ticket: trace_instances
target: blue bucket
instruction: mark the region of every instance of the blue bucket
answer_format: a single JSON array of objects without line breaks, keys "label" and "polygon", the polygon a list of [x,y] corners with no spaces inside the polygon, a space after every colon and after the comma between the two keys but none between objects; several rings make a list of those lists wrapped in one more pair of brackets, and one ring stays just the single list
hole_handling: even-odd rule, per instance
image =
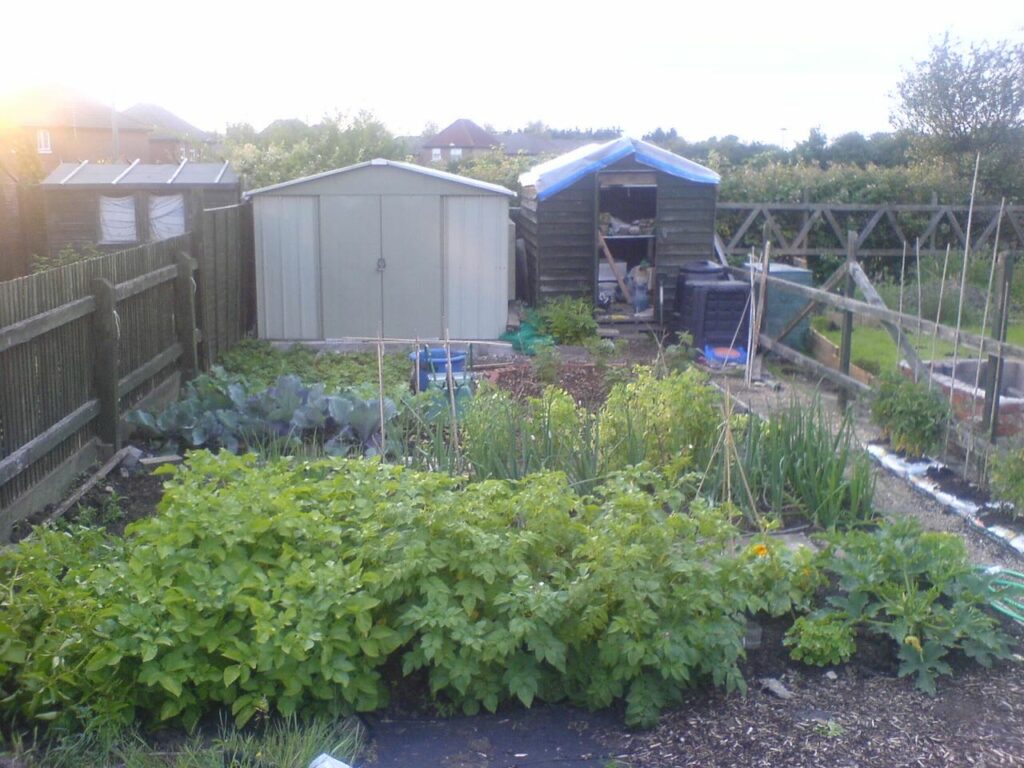
[{"label": "blue bucket", "polygon": [[[417,364],[420,391],[425,391],[429,387],[431,373],[447,373],[447,362],[449,355],[444,348],[426,348],[410,353],[409,359]],[[450,352],[452,374],[465,371],[466,353]]]}]

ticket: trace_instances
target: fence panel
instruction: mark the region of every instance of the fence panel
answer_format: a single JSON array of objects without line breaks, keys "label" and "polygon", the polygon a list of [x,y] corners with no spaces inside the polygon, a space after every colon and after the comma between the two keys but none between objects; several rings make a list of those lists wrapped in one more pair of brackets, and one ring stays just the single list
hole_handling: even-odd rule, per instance
[{"label": "fence panel", "polygon": [[8,538],[12,524],[55,499],[67,482],[120,439],[118,416],[149,397],[176,392],[179,370],[192,374],[197,325],[212,361],[245,335],[251,315],[252,236],[238,227],[251,226],[251,213],[243,205],[203,212],[197,232],[0,283],[0,541]]},{"label": "fence panel", "polygon": [[199,263],[200,294],[196,302],[203,339],[202,359],[206,368],[246,335],[251,326],[254,314],[251,309],[254,293],[253,276],[254,272],[253,259],[251,202],[203,211],[200,232],[194,249]]}]

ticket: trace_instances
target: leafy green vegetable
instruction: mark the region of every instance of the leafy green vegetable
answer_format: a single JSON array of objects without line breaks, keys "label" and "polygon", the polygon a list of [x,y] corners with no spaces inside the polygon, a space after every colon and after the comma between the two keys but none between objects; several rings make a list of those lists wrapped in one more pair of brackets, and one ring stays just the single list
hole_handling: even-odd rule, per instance
[{"label": "leafy green vegetable", "polygon": [[75,719],[87,711],[128,722],[137,712],[152,720],[180,719],[189,725],[216,706],[229,707],[240,723],[263,711],[314,713],[377,709],[387,702],[388,669],[423,670],[436,700],[469,713],[509,701],[562,700],[596,708],[624,698],[629,722],[648,724],[688,686],[707,680],[730,689],[744,687],[738,668],[748,610],[788,610],[793,601],[762,593],[769,578],[795,585],[797,561],[777,560],[780,571],[765,571],[768,560],[729,548],[737,533],[728,512],[698,502],[685,507],[686,493],[651,470],[640,467],[609,479],[594,496],[579,496],[559,473],[538,473],[521,482],[485,481],[462,486],[452,478],[359,459],[274,460],[259,464],[256,457],[198,452],[172,474],[158,516],[131,524],[122,543],[90,532],[81,539],[43,531],[0,557],[0,579],[14,586],[0,598],[0,710],[24,718]]},{"label": "leafy green vegetable", "polygon": [[395,417],[396,409],[391,400],[365,399],[352,391],[326,394],[323,385],[306,386],[294,375],[281,376],[273,386],[251,393],[244,379],[226,374],[222,369],[214,369],[212,374],[199,376],[186,386],[182,399],[156,416],[145,411],[132,411],[126,418],[149,435],[164,440],[169,449],[196,448],[223,448],[236,453],[242,450],[257,450],[263,454],[302,449],[304,443],[318,445],[329,455],[347,455],[353,452],[375,455],[381,452],[381,413],[385,422]]}]

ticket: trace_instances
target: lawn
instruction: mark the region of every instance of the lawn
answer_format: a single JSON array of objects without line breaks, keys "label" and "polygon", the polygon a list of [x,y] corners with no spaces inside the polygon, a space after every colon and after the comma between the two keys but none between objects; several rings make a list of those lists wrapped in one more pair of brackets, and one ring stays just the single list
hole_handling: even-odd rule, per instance
[{"label": "lawn", "polygon": [[[871,372],[879,372],[896,369],[899,359],[896,343],[886,329],[871,325],[854,325],[851,363]],[[924,360],[953,356],[953,344],[943,339],[935,339],[929,334],[907,334],[913,346]],[[841,331],[821,316],[812,321],[812,327],[838,346],[841,341]],[[1017,323],[1008,327],[1007,342],[1024,346],[1024,324]],[[958,353],[960,359],[977,355],[976,350],[960,345]],[[980,326],[965,326],[964,330],[978,335],[981,330]]]}]

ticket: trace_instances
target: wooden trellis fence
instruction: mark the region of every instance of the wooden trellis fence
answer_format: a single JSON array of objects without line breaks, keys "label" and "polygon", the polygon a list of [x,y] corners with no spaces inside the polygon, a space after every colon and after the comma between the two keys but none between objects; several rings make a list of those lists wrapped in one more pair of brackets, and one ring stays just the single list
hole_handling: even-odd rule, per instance
[{"label": "wooden trellis fence", "polygon": [[[919,242],[922,249],[935,250],[948,244],[956,251],[964,248],[969,210],[967,206],[928,204],[888,204],[884,205],[816,204],[719,203],[717,207],[717,229],[727,256],[745,256],[751,247],[760,247],[766,237],[772,241],[772,254],[781,257],[804,257],[830,254],[843,255],[847,249],[848,232],[854,232],[858,258],[900,256],[905,243]],[[972,217],[971,248],[991,248],[999,216],[999,206],[974,206]],[[1005,209],[1000,235],[1000,247],[1013,251],[1024,250],[1024,206],[1007,205]]]}]

